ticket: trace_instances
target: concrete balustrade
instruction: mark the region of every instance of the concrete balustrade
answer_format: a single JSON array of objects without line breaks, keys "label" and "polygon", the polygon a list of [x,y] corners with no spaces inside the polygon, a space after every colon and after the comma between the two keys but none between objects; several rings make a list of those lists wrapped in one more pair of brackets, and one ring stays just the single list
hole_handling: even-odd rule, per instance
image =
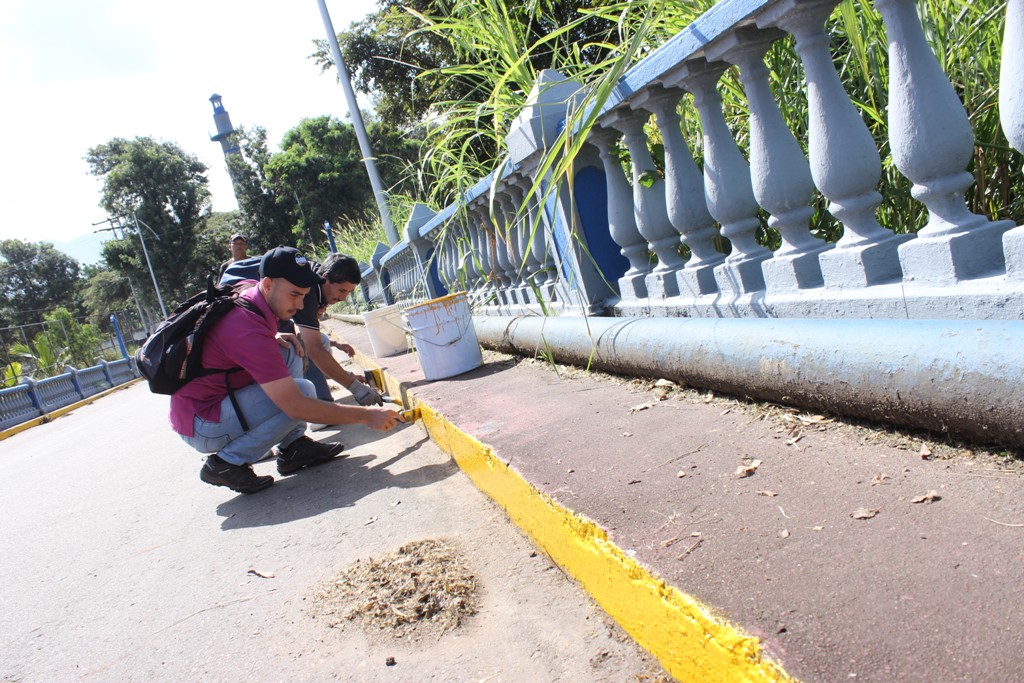
[{"label": "concrete balustrade", "polygon": [[39,380],[25,378],[17,385],[0,389],[0,430],[11,428],[96,395],[106,390],[133,380],[138,376],[128,358],[111,362],[102,361],[95,366],[79,369],[67,367],[65,373]]},{"label": "concrete balustrade", "polygon": [[[914,0],[877,0],[888,37],[889,143],[896,168],[913,183],[913,195],[928,211],[928,223],[915,235],[902,234],[909,226],[882,226],[878,219],[883,161],[866,123],[845,89],[829,42],[837,0],[725,0],[625,73],[585,129],[577,113],[587,91],[555,71],[542,71],[507,139],[509,155],[453,205],[428,218],[391,252],[390,266],[404,249],[418,253],[417,268],[427,268],[423,254],[433,254],[438,294],[466,287],[479,315],[519,314],[771,318],[1021,318],[1024,310],[1024,228],[971,213],[965,201],[974,138],[962,106],[926,42]],[[1012,145],[1024,148],[1024,104],[1016,86],[1024,72],[1024,0],[1011,0],[1008,4],[1000,115]],[[807,98],[807,139],[799,139],[784,121],[764,59],[777,40],[791,40],[805,75],[805,90],[786,95]],[[746,102],[749,138],[738,144],[724,113],[719,89],[728,69],[737,74]],[[841,235],[833,245],[814,236],[808,227],[819,197],[839,223]],[[584,136],[579,154],[566,178],[553,179],[547,157],[568,148],[563,136]],[[781,239],[774,253],[761,244],[765,218]],[[649,151],[653,141],[665,145],[663,169]],[[681,113],[694,113],[700,132],[684,129]]]}]

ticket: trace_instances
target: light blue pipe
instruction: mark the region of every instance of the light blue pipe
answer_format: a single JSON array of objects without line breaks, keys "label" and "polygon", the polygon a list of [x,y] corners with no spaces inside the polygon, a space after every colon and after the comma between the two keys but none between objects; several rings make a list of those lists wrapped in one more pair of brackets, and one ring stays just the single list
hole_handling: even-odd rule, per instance
[{"label": "light blue pipe", "polygon": [[935,431],[954,433],[978,442],[1024,448],[1024,321],[726,319],[656,318],[628,319],[616,318],[474,317],[474,327],[483,346],[530,356],[548,349],[558,362],[591,367],[617,373],[671,379],[692,386],[801,407]]}]

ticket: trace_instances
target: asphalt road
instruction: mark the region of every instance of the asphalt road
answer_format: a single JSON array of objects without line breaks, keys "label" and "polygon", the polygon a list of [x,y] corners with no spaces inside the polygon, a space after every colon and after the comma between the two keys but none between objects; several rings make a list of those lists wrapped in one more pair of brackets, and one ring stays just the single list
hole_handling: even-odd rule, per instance
[{"label": "asphalt road", "polygon": [[[0,441],[0,596],[0,680],[7,681],[319,681],[657,681],[665,674],[594,606],[581,589],[553,566],[414,424],[384,435],[360,428],[317,432],[315,439],[346,442],[349,457],[286,478],[262,493],[247,497],[201,483],[197,474],[204,459],[172,434],[166,422],[166,398],[151,394],[137,383],[55,420]],[[448,540],[464,552],[480,587],[480,611],[467,624],[435,640],[396,641],[352,627],[334,630],[311,616],[308,603],[315,588],[355,561],[390,553],[403,543],[429,538]],[[272,461],[256,465],[260,474],[277,474]]]}]

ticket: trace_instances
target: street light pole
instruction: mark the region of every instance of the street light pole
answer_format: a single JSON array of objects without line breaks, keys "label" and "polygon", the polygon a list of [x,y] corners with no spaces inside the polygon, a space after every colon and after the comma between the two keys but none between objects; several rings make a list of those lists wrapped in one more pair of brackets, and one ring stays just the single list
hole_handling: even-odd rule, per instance
[{"label": "street light pole", "polygon": [[381,217],[385,232],[390,245],[398,244],[399,239],[397,232],[392,222],[384,193],[383,186],[377,171],[373,154],[351,83],[348,71],[343,61],[335,32],[324,0],[318,0],[318,4],[332,54],[338,73],[337,77],[343,89],[364,161]]},{"label": "street light pole", "polygon": [[[168,316],[160,291],[151,262],[143,235],[139,225],[140,221],[137,216],[135,211],[133,211],[133,217],[147,263],[156,292],[157,296],[164,318],[167,318]],[[146,226],[153,233],[154,237],[159,238],[150,226],[143,221],[142,224]]]}]

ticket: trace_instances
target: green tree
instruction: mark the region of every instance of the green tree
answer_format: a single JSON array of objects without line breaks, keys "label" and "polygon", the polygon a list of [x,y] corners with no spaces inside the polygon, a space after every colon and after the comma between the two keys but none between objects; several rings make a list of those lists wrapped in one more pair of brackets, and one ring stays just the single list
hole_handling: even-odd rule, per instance
[{"label": "green tree", "polygon": [[[112,216],[120,219],[125,230],[122,236],[105,244],[103,254],[108,267],[131,277],[135,283],[150,282],[150,275],[135,222],[137,217],[161,293],[168,308],[205,285],[208,269],[196,249],[196,239],[201,220],[210,209],[210,194],[207,188],[206,166],[173,143],[155,141],[147,136],[132,140],[117,138],[89,150],[86,159],[93,175],[103,178],[101,206]],[[156,301],[153,287],[139,287],[136,292],[151,305]]]},{"label": "green tree", "polygon": [[228,169],[232,179],[234,191],[239,207],[235,228],[223,234],[225,244],[232,232],[241,232],[246,235],[251,248],[261,252],[278,245],[291,245],[296,243],[295,194],[289,193],[287,187],[272,187],[267,178],[267,167],[272,157],[267,145],[267,133],[263,127],[256,126],[250,130],[243,127],[237,129],[234,137],[240,152],[227,157]]},{"label": "green tree", "polygon": [[86,284],[83,289],[83,299],[89,323],[101,327],[106,325],[112,313],[128,309],[135,310],[135,304],[130,284],[127,277],[122,273],[109,269],[96,269],[87,274]]},{"label": "green tree", "polygon": [[0,326],[21,325],[36,322],[56,306],[62,305],[75,312],[82,311],[80,295],[80,265],[76,260],[54,248],[53,244],[48,242],[27,242],[15,239],[0,240]]},{"label": "green tree", "polygon": [[[293,195],[298,198],[296,221],[302,228],[300,235],[315,244],[324,242],[322,226],[326,220],[334,225],[361,218],[375,209],[376,204],[353,126],[328,115],[304,120],[285,134],[279,153],[273,155],[266,165],[267,183],[280,196]],[[416,155],[416,145],[393,129],[371,120],[368,126],[368,133],[382,181],[389,192],[403,192],[403,178],[408,177],[408,167]]]}]

